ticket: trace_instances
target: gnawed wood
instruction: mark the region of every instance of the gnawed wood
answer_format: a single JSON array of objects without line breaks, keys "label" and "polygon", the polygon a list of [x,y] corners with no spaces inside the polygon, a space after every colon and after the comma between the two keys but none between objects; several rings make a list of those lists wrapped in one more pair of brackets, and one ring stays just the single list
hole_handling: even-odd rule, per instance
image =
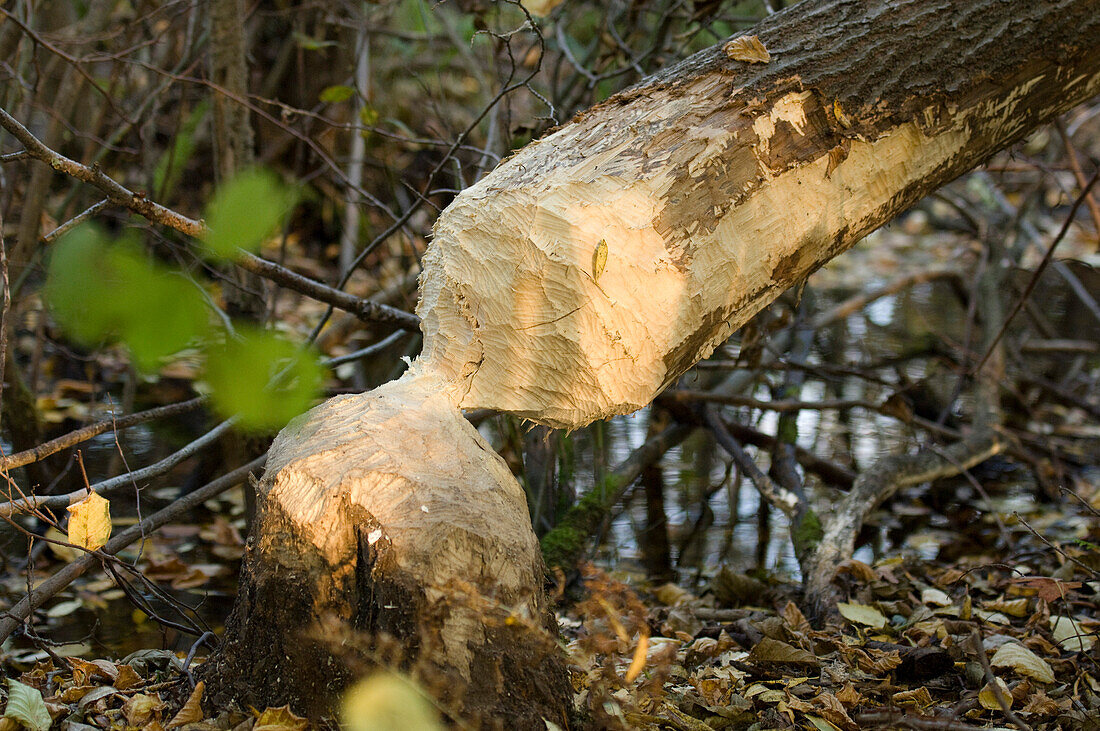
[{"label": "gnawed wood", "polygon": [[552,626],[541,592],[541,562],[521,491],[498,457],[462,419],[456,408],[498,408],[550,426],[572,427],[639,408],[785,289],[920,198],[1048,119],[1100,90],[1099,17],[1093,0],[1025,4],[957,3],[940,0],[806,0],[752,29],[771,57],[751,66],[715,47],[612,99],[519,153],[456,199],[438,220],[420,282],[424,353],[406,378],[364,396],[335,398],[284,430],[273,449],[242,586],[222,654],[207,666],[222,679],[237,676],[237,694],[275,704],[292,700],[319,716],[325,712],[348,673],[337,651],[316,640],[323,619],[332,615],[371,636],[394,635],[414,667],[427,666],[463,691],[465,711],[527,729],[561,717],[571,698],[560,661],[538,628]]},{"label": "gnawed wood", "polygon": [[[204,672],[232,695],[269,704],[291,703],[317,717],[328,713],[351,675],[347,660],[372,660],[378,644],[391,637],[405,652],[400,662],[433,686],[446,685],[461,717],[478,719],[487,729],[506,718],[533,728],[545,718],[562,725],[568,701],[567,681],[556,643],[556,627],[542,591],[544,571],[539,546],[530,525],[524,493],[504,463],[455,407],[445,385],[435,377],[413,372],[368,394],[333,398],[290,424],[272,445],[260,494],[259,512],[245,564],[245,587],[229,622],[226,648]],[[364,634],[359,646],[331,647],[319,638],[334,619]]]},{"label": "gnawed wood", "polygon": [[[1041,12],[1012,7],[1013,21],[999,26],[962,3],[930,11],[933,2],[803,3],[758,29],[774,60],[751,66],[711,49],[653,81],[617,96],[512,157],[481,182],[463,192],[440,217],[425,262],[420,306],[427,364],[463,387],[461,406],[501,409],[547,425],[571,428],[641,407],[777,295],[927,193],[961,173],[1050,117],[1100,90],[1100,58],[1093,45],[1100,26],[1085,2],[1065,2]],[[784,35],[784,25],[801,26],[826,6],[840,19],[813,31],[851,42],[842,52],[807,36]],[[928,67],[911,79],[900,77],[929,53],[944,53],[936,44],[946,44],[967,63],[963,72]],[[907,64],[886,65],[895,56],[864,44],[890,38],[912,55]],[[956,37],[958,27],[972,28],[982,42],[971,47]],[[606,245],[604,271],[593,271],[594,251]]]}]

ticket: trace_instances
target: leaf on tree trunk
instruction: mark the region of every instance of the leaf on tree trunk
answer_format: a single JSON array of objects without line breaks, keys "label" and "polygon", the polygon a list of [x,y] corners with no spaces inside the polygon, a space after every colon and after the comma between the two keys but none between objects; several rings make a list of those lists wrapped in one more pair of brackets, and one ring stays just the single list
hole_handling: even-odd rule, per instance
[{"label": "leaf on tree trunk", "polygon": [[756,35],[738,37],[727,42],[723,47],[725,53],[730,59],[751,63],[768,63],[771,58],[770,53]]}]

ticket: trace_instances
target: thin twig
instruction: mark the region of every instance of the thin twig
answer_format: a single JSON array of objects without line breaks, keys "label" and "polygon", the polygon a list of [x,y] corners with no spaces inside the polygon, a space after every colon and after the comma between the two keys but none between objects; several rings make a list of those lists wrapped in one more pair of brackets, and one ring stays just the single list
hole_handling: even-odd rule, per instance
[{"label": "thin twig", "polygon": [[1022,308],[1050,262],[1057,247],[1064,238],[1073,222],[1077,211],[1100,178],[1100,170],[1098,170],[1084,187],[1072,206],[1062,227],[1051,244],[1016,303],[1013,309],[999,329],[980,361],[971,371],[974,375],[979,373],[997,346],[1011,322]]},{"label": "thin twig", "polygon": [[782,511],[789,517],[795,514],[800,504],[800,500],[796,494],[778,485],[761,470],[732,435],[712,408],[706,407],[704,417],[716,440],[734,460],[764,498]]},{"label": "thin twig", "polygon": [[[1083,188],[1087,185],[1087,180],[1079,160],[1076,149],[1073,145],[1061,117],[1055,119],[1054,124],[1063,142],[1070,168],[1079,187]],[[1100,237],[1100,206],[1091,193],[1086,198],[1086,203],[1093,221],[1098,237]]]},{"label": "thin twig", "polygon": [[94,204],[69,220],[58,226],[49,233],[42,237],[43,242],[47,243],[51,243],[81,224],[87,221],[110,205],[110,199],[105,199]]},{"label": "thin twig", "polygon": [[[143,194],[133,192],[106,174],[96,165],[89,167],[70,159],[48,147],[0,107],[0,125],[19,140],[31,156],[48,164],[54,169],[95,187],[105,194],[110,202],[136,213],[155,223],[159,223],[196,239],[204,239],[208,229],[203,221],[190,218],[151,200]],[[235,262],[240,268],[259,275],[341,310],[352,312],[361,319],[369,321],[389,322],[406,329],[419,329],[419,319],[411,313],[354,296],[298,274],[280,265],[242,250]]]},{"label": "thin twig", "polygon": [[10,292],[8,266],[5,243],[3,237],[3,219],[2,212],[0,212],[0,278],[2,282],[2,309],[0,311],[0,414],[2,414],[3,394],[7,350],[8,318],[10,306]]},{"label": "thin twig", "polygon": [[1011,709],[1011,703],[1005,696],[998,679],[993,672],[983,646],[980,632],[976,628],[971,631],[971,643],[974,651],[984,671],[985,678],[1006,718],[1022,731],[1031,731],[1030,726],[1020,719]]},{"label": "thin twig", "polygon": [[[155,408],[133,414],[101,421],[73,431],[52,440],[23,451],[7,456],[0,457],[0,471],[11,470],[43,459],[62,450],[76,445],[108,431],[115,431],[153,420],[187,413],[196,409],[206,401],[205,397],[198,397],[186,401]],[[0,374],[2,374],[2,365],[0,365]]]}]

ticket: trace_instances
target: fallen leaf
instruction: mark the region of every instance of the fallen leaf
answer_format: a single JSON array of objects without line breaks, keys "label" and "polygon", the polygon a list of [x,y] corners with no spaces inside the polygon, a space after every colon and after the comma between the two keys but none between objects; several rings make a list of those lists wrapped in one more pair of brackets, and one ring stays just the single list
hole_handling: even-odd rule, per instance
[{"label": "fallen leaf", "polygon": [[194,723],[203,720],[204,716],[201,704],[203,693],[205,686],[204,681],[198,681],[188,699],[168,724],[167,728],[172,729],[190,723]]},{"label": "fallen leaf", "polygon": [[944,607],[952,604],[951,598],[944,592],[938,589],[928,588],[921,591],[921,602],[926,605],[931,605]]},{"label": "fallen leaf", "polygon": [[308,720],[294,714],[288,705],[277,708],[270,708],[260,713],[251,731],[306,731],[309,726]]},{"label": "fallen leaf", "polygon": [[675,606],[685,599],[690,598],[690,594],[684,589],[673,583],[666,583],[657,589],[655,593],[657,599],[663,604],[667,606]]},{"label": "fallen leaf", "polygon": [[1090,650],[1095,642],[1095,636],[1089,633],[1074,619],[1062,616],[1050,617],[1051,630],[1053,637],[1063,650],[1074,652],[1084,652]]},{"label": "fallen leaf", "polygon": [[807,651],[768,637],[764,637],[754,646],[749,654],[749,660],[759,663],[819,665],[820,663],[817,657]]},{"label": "fallen leaf", "polygon": [[143,726],[153,720],[154,715],[167,705],[154,695],[139,693],[127,700],[122,709],[123,715],[131,725]]},{"label": "fallen leaf", "polygon": [[[1003,708],[998,700],[993,687],[993,682],[987,682],[979,692],[978,699],[980,704],[985,708],[989,710],[1003,710]],[[1006,683],[1002,679],[995,677],[994,681],[1000,689],[1003,698],[1007,707],[1011,708],[1013,702],[1013,698]]]},{"label": "fallen leaf", "polygon": [[868,605],[853,603],[840,602],[837,606],[840,614],[846,619],[851,622],[875,628],[883,628],[887,623],[885,616],[878,610]]},{"label": "fallen leaf", "polygon": [[1036,590],[1038,597],[1049,603],[1066,596],[1067,591],[1082,587],[1082,583],[1077,581],[1064,581],[1048,577],[1028,576],[1011,579],[1011,583],[1022,587]]},{"label": "fallen leaf", "polygon": [[649,641],[649,636],[647,632],[642,632],[631,663],[624,678],[626,683],[632,683],[640,675],[646,664]]},{"label": "fallen leaf", "polygon": [[892,696],[892,701],[898,705],[914,705],[920,708],[925,708],[933,704],[933,700],[927,688],[922,686],[912,690],[897,693]]},{"label": "fallen leaf", "polygon": [[111,521],[108,500],[91,491],[83,500],[69,506],[68,542],[90,551],[97,550],[107,542],[111,533]]},{"label": "fallen leaf", "polygon": [[809,714],[807,714],[806,718],[814,727],[820,731],[841,731],[838,727],[827,720],[820,717]]},{"label": "fallen leaf", "polygon": [[127,690],[145,681],[128,663],[118,666],[117,678],[114,682],[115,687],[121,690]]},{"label": "fallen leaf", "polygon": [[1030,612],[1028,597],[1023,597],[1011,600],[1003,599],[987,602],[983,602],[983,609],[993,612],[999,612],[1012,617],[1022,618],[1027,616]]},{"label": "fallen leaf", "polygon": [[730,40],[723,46],[723,50],[730,59],[751,63],[768,63],[771,58],[770,53],[756,35],[742,36]]},{"label": "fallen leaf", "polygon": [[6,680],[8,685],[8,698],[4,713],[4,717],[18,722],[31,731],[47,731],[53,722],[40,691],[10,678]]},{"label": "fallen leaf", "polygon": [[1001,646],[990,660],[991,667],[1010,668],[1020,675],[1031,678],[1042,683],[1054,683],[1055,679],[1051,667],[1031,650],[1016,642],[1010,642]]},{"label": "fallen leaf", "polygon": [[781,613],[783,619],[790,629],[797,632],[804,632],[810,629],[810,624],[804,615],[794,602],[788,601]]}]

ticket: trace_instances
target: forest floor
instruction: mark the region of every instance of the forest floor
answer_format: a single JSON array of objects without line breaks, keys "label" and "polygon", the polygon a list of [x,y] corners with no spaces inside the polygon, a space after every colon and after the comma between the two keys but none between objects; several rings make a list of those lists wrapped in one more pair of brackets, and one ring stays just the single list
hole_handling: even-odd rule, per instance
[{"label": "forest floor", "polygon": [[[723,569],[692,592],[672,583],[654,587],[626,573],[589,567],[576,597],[559,610],[563,642],[570,657],[577,712],[594,728],[703,729],[966,729],[971,728],[1100,729],[1100,544],[1100,474],[1044,506],[996,494],[966,513],[940,514],[924,492],[904,493],[890,511],[924,523],[908,535],[908,550],[871,564],[849,560],[841,574],[844,599],[839,614],[815,630],[797,607],[797,584],[768,575],[751,576]],[[0,729],[31,728],[157,728],[285,730],[310,727],[288,709],[238,710],[201,707],[203,688],[192,686],[189,652],[150,648],[188,645],[135,609],[120,620],[132,629],[104,632],[95,617],[124,599],[112,580],[89,574],[75,583],[40,614],[32,633],[5,647],[1,661],[10,677],[8,709]],[[234,562],[243,549],[241,517],[227,519],[225,503],[200,522],[152,535],[134,558],[144,574],[178,596],[197,589],[213,597],[235,586]],[[52,547],[32,580],[37,583],[66,563],[65,547]],[[67,644],[44,640],[92,626],[114,646],[82,636]],[[27,590],[10,582],[2,588],[6,600]]]}]

